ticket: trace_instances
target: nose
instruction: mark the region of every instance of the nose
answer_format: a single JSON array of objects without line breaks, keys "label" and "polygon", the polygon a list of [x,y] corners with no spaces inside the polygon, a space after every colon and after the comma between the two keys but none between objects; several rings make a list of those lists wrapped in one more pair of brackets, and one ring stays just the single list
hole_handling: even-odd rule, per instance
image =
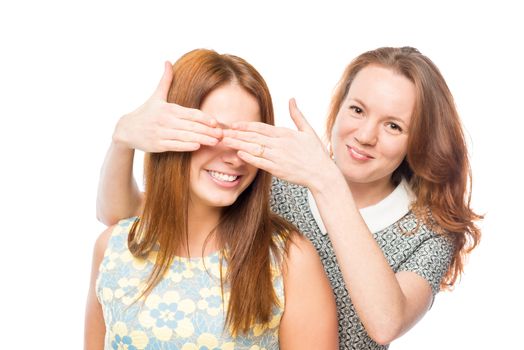
[{"label": "nose", "polygon": [[378,139],[378,131],[377,133],[378,125],[370,118],[365,118],[359,126],[354,135],[355,140],[360,144],[364,145],[368,145],[372,146],[375,145]]},{"label": "nose", "polygon": [[244,165],[245,163],[242,159],[238,157],[237,152],[237,150],[229,147],[225,145],[221,140],[215,147],[220,150],[220,157],[223,162],[233,167],[238,167]]}]

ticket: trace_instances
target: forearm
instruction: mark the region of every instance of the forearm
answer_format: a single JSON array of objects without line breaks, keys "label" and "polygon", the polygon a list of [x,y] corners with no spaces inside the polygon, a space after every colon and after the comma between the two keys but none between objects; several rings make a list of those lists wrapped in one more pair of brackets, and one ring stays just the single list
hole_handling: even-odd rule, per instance
[{"label": "forearm", "polygon": [[405,310],[405,297],[398,281],[379,247],[361,216],[344,177],[337,168],[329,166],[322,179],[317,179],[317,183],[310,187],[333,245],[349,294],[357,312],[369,335],[377,342],[386,343],[399,336],[405,329],[407,322],[404,316]]},{"label": "forearm", "polygon": [[142,196],[133,177],[133,166],[134,150],[123,145],[117,141],[113,140],[106,155],[101,171],[98,187],[96,208],[98,220],[107,225],[111,225],[116,223],[121,219],[137,215],[141,206]]}]

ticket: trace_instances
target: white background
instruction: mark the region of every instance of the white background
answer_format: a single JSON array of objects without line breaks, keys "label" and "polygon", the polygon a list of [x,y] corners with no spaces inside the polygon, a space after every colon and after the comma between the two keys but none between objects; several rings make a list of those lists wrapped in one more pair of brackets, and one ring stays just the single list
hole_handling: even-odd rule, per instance
[{"label": "white background", "polygon": [[261,2],[195,1],[184,3],[173,1],[31,1],[3,2],[0,6],[0,102],[1,202],[0,307],[2,349],[78,349],[82,342],[84,305],[88,283],[93,242],[104,227],[95,218],[97,176],[117,118],[141,104],[155,88],[166,60],[172,61],[191,49],[203,47],[241,56],[253,64],[264,75],[272,92],[280,125],[290,126],[287,110],[287,99],[295,96],[302,110],[318,131],[322,131],[331,92],[348,61],[360,53],[381,46],[416,46],[439,66],[453,92],[468,136],[474,176],[473,208],[486,215],[481,246],[472,254],[462,281],[453,292],[439,294],[432,309],[414,329],[391,345],[391,349],[503,349],[519,344],[524,309],[522,298],[522,202],[521,169],[524,131],[522,100],[523,64],[521,11],[508,1],[476,2],[421,1]]}]

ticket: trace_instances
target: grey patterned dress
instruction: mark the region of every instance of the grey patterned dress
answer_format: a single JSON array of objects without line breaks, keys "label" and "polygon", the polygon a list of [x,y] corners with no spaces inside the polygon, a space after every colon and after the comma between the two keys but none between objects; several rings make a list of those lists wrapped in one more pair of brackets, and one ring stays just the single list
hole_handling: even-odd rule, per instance
[{"label": "grey patterned dress", "polygon": [[[450,239],[432,232],[424,225],[418,224],[415,215],[409,211],[409,202],[401,183],[393,193],[369,211],[362,209],[361,213],[394,272],[403,271],[411,271],[420,275],[430,283],[434,296],[438,291],[441,280],[448,268],[454,251],[453,244]],[[355,311],[347,290],[330,240],[320,219],[316,205],[307,188],[273,178],[271,205],[272,210],[296,226],[313,244],[317,250],[335,295],[339,322],[339,337],[340,349],[388,349],[387,345],[380,345],[373,341],[368,335]]]}]

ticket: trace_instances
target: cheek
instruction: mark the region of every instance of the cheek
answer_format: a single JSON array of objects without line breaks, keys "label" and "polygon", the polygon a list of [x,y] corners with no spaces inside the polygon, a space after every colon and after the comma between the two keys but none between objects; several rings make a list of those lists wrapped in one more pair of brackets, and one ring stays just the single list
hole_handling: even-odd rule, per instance
[{"label": "cheek", "polygon": [[201,168],[204,164],[217,157],[217,151],[215,148],[207,146],[201,146],[201,148],[191,153],[190,168],[193,169],[197,169]]},{"label": "cheek", "polygon": [[195,188],[196,190],[198,187],[199,177],[200,175],[199,170],[198,168],[193,166],[194,164],[195,163],[191,163],[189,178],[189,188],[191,192],[195,192]]},{"label": "cheek", "polygon": [[198,150],[194,152],[191,154],[190,167],[190,172],[189,176],[190,178],[190,182],[193,183],[198,180],[200,175],[200,171],[202,170],[202,167],[208,157],[206,156],[207,151],[203,150]]},{"label": "cheek", "polygon": [[257,174],[258,174],[259,169],[253,166],[249,165],[247,165],[247,171],[241,188],[242,190],[242,192],[252,184],[255,179]]},{"label": "cheek", "polygon": [[338,114],[333,126],[332,135],[332,139],[341,138],[343,139],[352,133],[359,128],[359,120],[352,117],[348,115]]},{"label": "cheek", "polygon": [[253,181],[257,174],[259,169],[253,166],[249,165],[249,177],[250,181],[249,184]]},{"label": "cheek", "polygon": [[407,153],[407,137],[402,139],[390,139],[383,143],[383,154],[387,156],[391,161],[400,163],[403,160]]},{"label": "cheek", "polygon": [[199,166],[198,167],[199,161],[198,157],[192,156],[190,162],[190,179],[192,179],[197,175]]},{"label": "cheek", "polygon": [[339,123],[340,118],[338,116],[333,125],[333,129],[332,127],[330,138],[331,144],[335,147],[337,146],[340,141],[341,136],[342,132],[341,128],[342,126],[340,122]]},{"label": "cheek", "polygon": [[346,120],[342,120],[338,117],[334,124],[330,137],[331,151],[335,152],[339,149],[344,148],[349,139],[352,132],[355,128],[347,119],[348,118],[341,118]]}]

